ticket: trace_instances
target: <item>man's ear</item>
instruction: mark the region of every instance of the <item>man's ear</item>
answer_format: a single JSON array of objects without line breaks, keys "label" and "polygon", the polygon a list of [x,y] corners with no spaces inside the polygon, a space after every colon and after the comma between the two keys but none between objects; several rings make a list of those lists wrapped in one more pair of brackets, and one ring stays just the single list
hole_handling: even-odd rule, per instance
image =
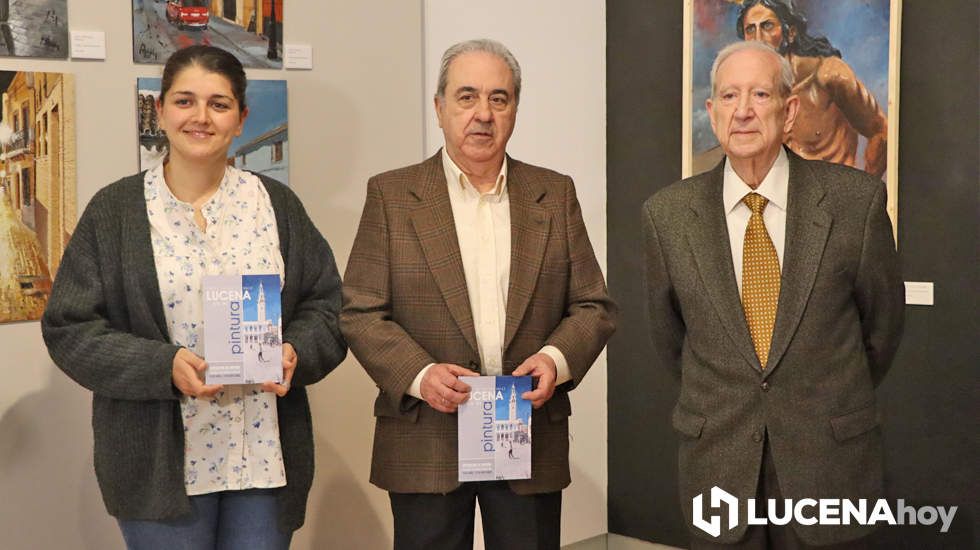
[{"label": "man's ear", "polygon": [[713,116],[712,110],[713,102],[710,95],[705,102],[705,106],[708,116],[713,132],[716,130],[715,120]]},{"label": "man's ear", "polygon": [[797,117],[799,109],[799,99],[797,95],[793,94],[788,97],[785,101],[784,107],[786,116],[784,123],[784,133],[791,131]]},{"label": "man's ear", "polygon": [[442,116],[442,110],[443,106],[444,98],[441,99],[437,93],[433,98],[434,105],[434,109],[436,113],[438,121],[439,127],[443,129]]}]

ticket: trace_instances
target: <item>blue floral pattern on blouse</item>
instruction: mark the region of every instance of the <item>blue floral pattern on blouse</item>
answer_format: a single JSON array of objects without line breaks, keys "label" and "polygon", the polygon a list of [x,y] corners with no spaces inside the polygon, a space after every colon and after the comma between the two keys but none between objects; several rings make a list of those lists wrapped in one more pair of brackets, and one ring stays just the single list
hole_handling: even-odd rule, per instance
[{"label": "blue floral pattern on blouse", "polygon": [[[166,183],[162,165],[147,172],[144,179],[144,193],[161,296],[172,342],[204,357],[202,276],[208,275],[263,274],[276,273],[283,279],[284,268],[274,210],[264,185],[251,173],[228,166],[216,193],[200,207],[206,230],[201,230],[195,223],[193,205],[177,200]],[[213,398],[181,397],[181,408],[185,440],[185,485],[188,496],[227,490],[280,487],[287,484],[280,444],[275,394],[261,391],[259,385],[228,385]]]}]

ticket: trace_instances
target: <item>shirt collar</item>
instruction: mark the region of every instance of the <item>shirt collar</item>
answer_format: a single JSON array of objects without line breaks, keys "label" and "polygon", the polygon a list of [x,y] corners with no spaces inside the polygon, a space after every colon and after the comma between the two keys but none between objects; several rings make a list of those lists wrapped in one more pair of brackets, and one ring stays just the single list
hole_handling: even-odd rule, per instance
[{"label": "shirt collar", "polygon": [[[472,189],[475,193],[476,189],[470,183],[467,177],[450,157],[445,147],[442,147],[442,158],[447,184],[454,182],[458,184],[461,190]],[[508,168],[508,163],[505,155],[497,181],[497,183],[493,189],[486,194],[492,195],[501,196],[506,189]]]},{"label": "shirt collar", "polygon": [[[164,165],[161,163],[148,170],[144,178],[145,185],[155,188],[151,198],[159,198],[167,206],[176,207],[188,212],[193,212],[194,209],[192,205],[177,198],[172,192],[166,182],[164,175]],[[202,205],[202,212],[220,210],[224,203],[225,196],[231,187],[232,172],[238,171],[227,165],[218,189],[211,198]]]},{"label": "shirt collar", "polygon": [[726,214],[730,213],[739,204],[746,194],[755,192],[765,197],[771,205],[785,211],[787,202],[789,175],[789,164],[788,157],[784,148],[780,147],[778,155],[768,173],[758,187],[754,190],[745,183],[732,167],[730,162],[726,157],[723,180],[723,202]]}]

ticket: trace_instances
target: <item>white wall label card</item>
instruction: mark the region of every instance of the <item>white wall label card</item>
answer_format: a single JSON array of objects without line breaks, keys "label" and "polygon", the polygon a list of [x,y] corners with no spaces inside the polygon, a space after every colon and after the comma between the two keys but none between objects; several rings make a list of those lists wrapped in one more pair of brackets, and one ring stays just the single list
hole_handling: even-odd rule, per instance
[{"label": "white wall label card", "polygon": [[97,59],[104,60],[106,57],[106,50],[105,33],[101,31],[71,31],[71,57],[75,59]]},{"label": "white wall label card", "polygon": [[931,282],[913,282],[905,281],[905,288],[906,296],[905,301],[907,305],[925,305],[930,306],[934,305],[934,284]]},{"label": "white wall label card", "polygon": [[312,46],[299,44],[284,44],[284,67],[287,69],[298,69],[313,70],[313,53]]}]

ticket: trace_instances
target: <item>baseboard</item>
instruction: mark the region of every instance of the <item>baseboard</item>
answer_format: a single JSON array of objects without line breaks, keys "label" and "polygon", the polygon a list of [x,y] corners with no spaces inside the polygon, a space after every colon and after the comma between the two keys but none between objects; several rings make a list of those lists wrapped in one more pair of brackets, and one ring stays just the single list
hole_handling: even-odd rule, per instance
[{"label": "baseboard", "polygon": [[607,534],[603,534],[583,540],[568,545],[562,546],[562,550],[608,550],[607,541]]},{"label": "baseboard", "polygon": [[603,534],[594,537],[563,546],[561,550],[681,550],[679,548],[640,540],[616,534]]}]

